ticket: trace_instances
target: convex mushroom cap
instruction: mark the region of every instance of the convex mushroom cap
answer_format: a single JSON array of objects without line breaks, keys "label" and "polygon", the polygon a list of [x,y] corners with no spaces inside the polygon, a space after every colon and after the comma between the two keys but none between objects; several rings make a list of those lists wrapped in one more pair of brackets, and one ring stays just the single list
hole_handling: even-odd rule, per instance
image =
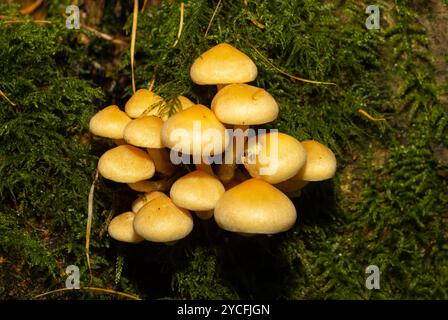
[{"label": "convex mushroom cap", "polygon": [[123,139],[123,133],[125,128],[131,120],[126,113],[120,110],[118,106],[112,105],[103,109],[98,112],[90,119],[89,128],[91,132],[95,135],[102,137],[114,139]]},{"label": "convex mushroom cap", "polygon": [[253,178],[260,178],[272,184],[280,183],[289,179],[295,176],[305,163],[307,155],[305,149],[299,141],[293,137],[283,133],[276,132],[258,135],[256,139],[249,139],[249,145],[247,149],[247,156],[243,158],[243,162],[246,169]]},{"label": "convex mushroom cap", "polygon": [[306,161],[304,165],[299,171],[297,175],[292,178],[296,180],[311,181],[320,181],[332,178],[335,175],[337,163],[336,158],[334,154],[329,148],[322,144],[316,141],[312,140],[306,140],[301,142],[306,151],[307,155]]},{"label": "convex mushroom cap", "polygon": [[231,84],[221,89],[214,97],[211,104],[211,108],[215,113],[217,118],[223,123],[237,125],[253,125],[264,124],[273,121],[277,118],[279,111],[278,105],[273,97],[264,89],[245,84]]},{"label": "convex mushroom cap", "polygon": [[149,155],[145,152],[135,147],[128,145],[121,145],[105,152],[99,159],[98,168],[100,174],[105,178],[116,182],[125,183],[135,183],[152,177],[155,172],[155,166]]},{"label": "convex mushroom cap", "polygon": [[184,110],[195,105],[190,99],[184,96],[178,96],[177,98],[180,104],[180,110]]},{"label": "convex mushroom cap", "polygon": [[190,75],[193,82],[202,85],[212,85],[236,83],[244,83],[254,81],[257,75],[257,68],[253,61],[245,54],[231,45],[226,43],[222,43],[213,47],[202,54],[195,60],[190,69]]},{"label": "convex mushroom cap", "polygon": [[135,216],[135,212],[125,212],[118,215],[112,219],[108,227],[108,232],[111,237],[116,240],[124,242],[133,243],[137,243],[143,241],[144,239],[135,233],[133,226]]},{"label": "convex mushroom cap", "polygon": [[193,225],[193,219],[188,210],[176,206],[168,196],[160,196],[149,202],[140,209],[134,221],[134,230],[146,240],[156,242],[169,242],[178,240],[184,238],[192,231]]},{"label": "convex mushroom cap", "polygon": [[146,193],[142,195],[139,196],[132,204],[132,210],[134,213],[138,213],[139,210],[145,205],[152,200],[161,196],[167,196],[163,193],[158,191],[154,191],[152,192]]},{"label": "convex mushroom cap", "polygon": [[132,145],[140,147],[153,148],[163,148],[163,146],[160,135],[163,124],[163,120],[161,118],[154,116],[147,116],[145,115],[131,121],[126,127],[124,131],[124,138],[126,142]]},{"label": "convex mushroom cap", "polygon": [[289,198],[280,191],[268,183],[260,179],[252,178],[232,188],[225,192],[218,202],[215,209],[214,217],[218,225],[222,228],[229,231],[251,234],[273,234],[286,231],[294,225],[297,216],[295,207]]},{"label": "convex mushroom cap", "polygon": [[172,200],[177,206],[191,210],[198,211],[205,211],[214,209],[218,200],[224,194],[225,189],[221,182],[215,177],[201,170],[196,170],[178,179],[172,186],[170,192],[170,196]]},{"label": "convex mushroom cap", "polygon": [[138,89],[127,102],[125,106],[125,110],[129,117],[133,118],[137,118],[143,114],[150,115],[158,116],[165,103],[163,98],[151,91],[147,89]]},{"label": "convex mushroom cap", "polygon": [[227,146],[228,140],[226,129],[222,123],[217,119],[213,111],[206,107],[198,104],[175,114],[166,121],[162,128],[162,143],[169,148],[186,154],[207,155],[219,154],[223,152]]}]

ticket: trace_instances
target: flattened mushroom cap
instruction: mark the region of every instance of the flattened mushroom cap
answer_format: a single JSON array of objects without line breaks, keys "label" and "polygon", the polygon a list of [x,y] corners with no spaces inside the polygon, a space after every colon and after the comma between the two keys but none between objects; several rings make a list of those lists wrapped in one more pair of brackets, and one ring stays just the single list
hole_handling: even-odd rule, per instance
[{"label": "flattened mushroom cap", "polygon": [[126,113],[120,110],[118,106],[112,105],[101,110],[94,115],[90,120],[89,127],[90,131],[95,135],[102,137],[114,139],[123,139],[123,133],[125,128],[131,120]]},{"label": "flattened mushroom cap", "polygon": [[196,170],[178,179],[172,186],[170,192],[170,196],[172,200],[177,206],[191,210],[200,211],[207,211],[215,208],[217,202],[225,191],[225,189],[221,182],[215,177],[201,170]]},{"label": "flattened mushroom cap", "polygon": [[222,228],[229,231],[250,234],[273,234],[286,231],[294,225],[297,216],[295,207],[289,198],[279,190],[268,183],[260,179],[253,178],[243,182],[225,192],[218,202],[215,209],[214,217],[218,225]]},{"label": "flattened mushroom cap", "polygon": [[166,242],[175,241],[184,238],[192,231],[193,225],[193,219],[188,210],[176,206],[168,196],[161,196],[154,199],[141,208],[135,218],[134,223],[134,230],[146,240],[156,242]]},{"label": "flattened mushroom cap", "polygon": [[132,145],[140,147],[153,148],[164,148],[161,140],[161,129],[163,125],[163,120],[158,117],[154,116],[147,116],[145,115],[131,121],[126,127],[124,131],[124,138],[126,142]]},{"label": "flattened mushroom cap", "polygon": [[252,177],[262,179],[272,184],[283,182],[295,176],[305,163],[307,155],[305,149],[299,141],[293,137],[283,133],[269,133],[257,136],[257,141],[249,144],[247,151],[247,156],[242,160],[246,169]]},{"label": "flattened mushroom cap", "polygon": [[212,100],[211,108],[215,113],[217,118],[223,123],[237,125],[253,125],[264,124],[273,121],[277,118],[279,111],[278,105],[273,97],[264,89],[245,84],[231,84],[221,89]]},{"label": "flattened mushroom cap", "polygon": [[297,180],[310,181],[320,181],[332,178],[335,175],[337,163],[336,158],[334,154],[329,148],[322,144],[316,141],[312,140],[307,140],[301,142],[307,153],[307,159],[304,165],[293,179]]},{"label": "flattened mushroom cap", "polygon": [[127,102],[125,106],[125,110],[129,117],[133,118],[137,118],[147,111],[146,115],[151,115],[158,116],[158,112],[160,107],[164,105],[164,101],[162,97],[147,89],[138,89]]},{"label": "flattened mushroom cap", "polygon": [[135,216],[135,212],[125,212],[118,215],[113,218],[110,223],[108,227],[108,232],[111,237],[116,240],[124,242],[133,243],[138,243],[145,240],[137,234],[136,234],[133,227],[133,223]]},{"label": "flattened mushroom cap", "polygon": [[152,177],[155,172],[155,167],[153,162],[148,154],[140,149],[129,145],[121,145],[105,152],[99,159],[98,168],[100,174],[105,178],[116,182],[125,183],[135,183]]},{"label": "flattened mushroom cap", "polygon": [[226,43],[222,43],[213,47],[202,54],[193,63],[190,70],[190,75],[193,82],[202,85],[211,85],[237,83],[244,83],[254,81],[257,75],[257,68],[254,62],[245,54],[231,45]]},{"label": "flattened mushroom cap", "polygon": [[208,108],[202,105],[195,105],[191,107],[175,114],[164,123],[161,133],[163,144],[169,148],[187,154],[218,154],[224,151],[228,143],[228,139],[226,129],[222,123],[218,120],[213,112]]}]

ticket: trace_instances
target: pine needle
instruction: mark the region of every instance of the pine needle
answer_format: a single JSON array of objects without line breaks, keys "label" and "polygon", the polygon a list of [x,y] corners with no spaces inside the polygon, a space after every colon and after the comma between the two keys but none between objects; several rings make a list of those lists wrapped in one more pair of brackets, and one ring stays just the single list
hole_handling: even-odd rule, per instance
[{"label": "pine needle", "polygon": [[11,101],[1,89],[0,91],[0,96],[4,97],[12,106],[16,106],[16,104]]},{"label": "pine needle", "polygon": [[31,14],[33,12],[43,3],[43,0],[37,0],[27,5],[21,9],[20,10],[20,14],[25,15]]},{"label": "pine needle", "polygon": [[382,118],[376,118],[372,116],[364,110],[360,108],[357,111],[363,115],[370,120],[375,121],[386,121],[386,119]]},{"label": "pine needle", "polygon": [[134,0],[133,22],[132,26],[131,45],[131,53],[130,51],[131,57],[130,56],[131,64],[131,68],[132,86],[133,92],[134,94],[136,90],[135,81],[134,60],[137,30],[138,14],[138,0]]},{"label": "pine needle", "polygon": [[179,40],[182,33],[183,28],[184,14],[184,2],[181,2],[180,7],[180,17],[179,30],[177,36],[177,38],[172,47],[173,48],[175,48]]},{"label": "pine needle", "polygon": [[155,83],[155,75],[153,75],[153,76],[148,87],[148,90],[151,91],[152,91]]},{"label": "pine needle", "polygon": [[282,70],[273,64],[268,58],[264,57],[260,51],[254,47],[255,46],[250,45],[254,51],[258,54],[263,61],[269,65],[279,73],[296,80],[308,83],[319,84],[332,85],[336,85],[335,83],[329,82],[323,82],[305,79],[290,74]]},{"label": "pine needle", "polygon": [[112,294],[127,298],[133,300],[143,300],[137,296],[117,291],[111,289],[107,289],[94,287],[85,287],[79,289],[63,288],[54,290],[41,294],[35,296],[35,299],[43,297],[49,295],[62,292],[68,292],[81,291],[92,292],[101,293]]},{"label": "pine needle", "polygon": [[97,181],[99,176],[99,172],[97,168],[96,172],[95,177],[90,189],[88,197],[88,212],[86,228],[86,238],[85,247],[87,263],[89,271],[90,277],[90,281],[91,283],[93,278],[92,275],[90,259],[90,250],[89,252],[90,244],[91,231],[93,216],[93,205],[94,197],[95,185]]},{"label": "pine needle", "polygon": [[205,39],[207,36],[212,23],[216,15],[221,4],[222,0],[219,0],[217,4],[210,20],[205,33],[204,36]]}]

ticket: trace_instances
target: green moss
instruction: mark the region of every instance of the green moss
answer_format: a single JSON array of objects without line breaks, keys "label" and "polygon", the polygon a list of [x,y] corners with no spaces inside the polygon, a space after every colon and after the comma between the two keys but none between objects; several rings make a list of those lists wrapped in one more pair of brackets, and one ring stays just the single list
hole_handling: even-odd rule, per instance
[{"label": "green moss", "polygon": [[[216,3],[200,0],[185,3],[185,23],[179,43],[173,48],[179,25],[179,1],[164,1],[139,15],[136,67],[137,87],[146,87],[155,76],[155,91],[169,100],[182,93],[194,101],[208,104],[215,93],[213,86],[195,86],[189,78],[189,66],[200,53],[219,42],[230,42],[248,54],[257,64],[260,73],[255,84],[268,90],[278,100],[281,111],[279,119],[271,125],[300,139],[312,138],[324,142],[336,151],[339,165],[337,176],[332,180],[308,185],[295,201],[299,219],[292,231],[276,236],[246,238],[220,230],[213,221],[196,221],[192,235],[174,246],[146,243],[135,246],[110,241],[106,234],[107,221],[115,214],[128,209],[136,194],[124,186],[100,179],[96,195],[91,251],[93,270],[93,285],[116,288],[150,298],[216,299],[232,298],[341,299],[407,299],[448,298],[447,212],[448,204],[447,162],[434,151],[448,148],[447,109],[443,102],[444,87],[435,81],[426,32],[418,22],[420,1],[387,2],[391,24],[384,31],[365,30],[365,7],[357,1],[319,3],[315,1],[249,1],[247,7],[240,1],[223,1],[205,37]],[[81,285],[89,283],[84,248],[87,195],[93,178],[98,156],[112,145],[100,140],[93,140],[87,133],[88,120],[94,112],[109,103],[124,101],[131,93],[128,52],[121,57],[121,68],[107,75],[92,72],[92,62],[109,61],[110,43],[97,39],[85,48],[76,42],[78,31],[61,28],[64,22],[56,12],[63,1],[55,1],[49,8],[52,25],[37,25],[30,22],[16,25],[0,25],[0,88],[16,105],[0,99],[0,250],[5,271],[0,274],[0,296],[5,297],[30,297],[38,293],[63,286],[65,266],[75,264],[81,268]],[[106,5],[106,17],[100,29],[109,32],[130,31],[132,17],[129,3],[123,6],[123,13],[115,14],[116,0]],[[366,266],[377,264],[381,271],[381,290],[365,289]],[[307,84],[279,74],[265,59],[287,72],[308,79],[336,82],[336,86]],[[375,117],[388,119],[385,123],[372,121],[358,112],[360,108]],[[1,6],[0,11],[13,16],[17,7]],[[113,90],[98,90],[91,78],[103,86],[112,83]],[[91,298],[91,294],[75,294],[73,298]],[[265,26],[261,29],[253,20]]]}]

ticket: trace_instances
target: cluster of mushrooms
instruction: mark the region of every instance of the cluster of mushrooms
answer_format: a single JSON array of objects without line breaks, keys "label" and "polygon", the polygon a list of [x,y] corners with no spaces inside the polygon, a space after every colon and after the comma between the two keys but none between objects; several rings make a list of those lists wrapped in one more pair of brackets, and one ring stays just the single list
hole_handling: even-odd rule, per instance
[{"label": "cluster of mushrooms", "polygon": [[[258,68],[247,55],[227,43],[222,43],[208,50],[193,62],[190,73],[193,82],[200,85],[216,85],[218,91],[211,103],[211,108],[194,103],[182,95],[175,99],[176,108],[168,107],[163,98],[148,89],[138,89],[127,102],[123,111],[116,105],[106,107],[93,116],[90,122],[90,132],[96,136],[113,139],[117,146],[105,152],[99,159],[98,170],[102,177],[120,183],[126,183],[132,189],[141,193],[133,202],[130,211],[119,214],[112,219],[108,228],[109,235],[120,242],[137,243],[144,240],[171,244],[185,237],[192,231],[194,222],[192,211],[200,219],[214,219],[220,228],[245,235],[272,234],[286,231],[294,225],[297,217],[295,206],[287,195],[294,194],[309,182],[332,178],[336,170],[336,158],[329,148],[314,140],[299,141],[288,134],[265,132],[256,136],[255,143],[244,145],[242,150],[236,150],[235,137],[229,138],[226,129],[247,133],[251,127],[268,123],[277,119],[279,109],[275,99],[264,89],[247,84],[255,80]],[[182,153],[184,159],[203,159],[205,148],[211,154],[219,154],[227,160],[220,164],[211,164],[204,161],[193,162],[196,170],[183,175],[186,167],[172,161],[172,152]],[[271,150],[272,146],[267,137],[273,133],[276,139],[275,150]],[[270,166],[276,169],[266,174],[264,169]],[[177,132],[183,132],[180,140]]]}]

